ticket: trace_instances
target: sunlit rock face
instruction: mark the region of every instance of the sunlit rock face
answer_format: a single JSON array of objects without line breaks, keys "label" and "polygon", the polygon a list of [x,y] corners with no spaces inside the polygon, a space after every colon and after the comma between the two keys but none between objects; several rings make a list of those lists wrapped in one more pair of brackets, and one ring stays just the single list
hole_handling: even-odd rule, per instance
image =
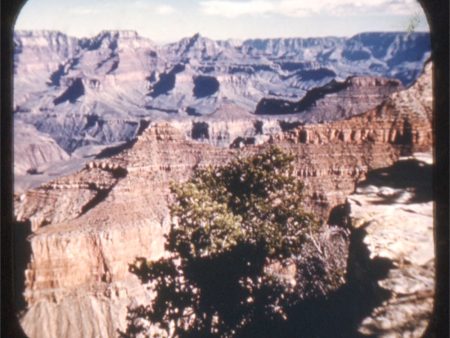
[{"label": "sunlit rock face", "polygon": [[[238,155],[245,156],[252,154],[271,144],[277,145],[294,155],[296,173],[304,183],[305,209],[312,212],[325,223],[332,208],[346,202],[348,195],[354,192],[356,183],[365,180],[371,170],[392,166],[402,153],[413,151],[416,145],[425,150],[431,149],[431,142],[413,143],[422,138],[408,138],[406,143],[383,135],[384,131],[396,130],[406,117],[410,121],[412,136],[423,130],[431,133],[430,118],[426,113],[430,103],[427,95],[423,95],[424,101],[407,101],[413,104],[421,102],[424,111],[397,102],[398,97],[402,98],[428,87],[423,77],[418,84],[389,98],[386,104],[360,115],[344,120],[321,124],[301,125],[276,122],[229,124],[212,121],[152,123],[135,140],[124,146],[104,150],[97,158],[89,161],[75,174],[54,179],[40,187],[15,196],[15,214],[18,221],[29,222],[31,253],[25,275],[25,296],[27,307],[21,322],[29,337],[50,337],[90,335],[112,335],[118,328],[125,329],[126,305],[144,302],[151,296],[128,271],[128,266],[138,255],[156,259],[164,255],[164,234],[168,231],[169,217],[168,210],[170,182],[186,180],[194,169],[212,165],[221,165]],[[217,147],[201,139],[217,137],[221,128],[228,131],[254,128],[255,135],[273,129],[272,134],[260,139],[260,144],[239,143],[235,148]],[[192,136],[193,123],[197,123],[197,140]],[[87,313],[95,314],[96,320],[84,318]],[[430,76],[428,67],[424,77]],[[408,207],[402,204],[402,210]]]},{"label": "sunlit rock face", "polygon": [[357,188],[355,193],[349,196],[347,201],[350,209],[350,216],[353,226],[365,230],[364,242],[368,248],[371,259],[383,259],[390,263],[391,268],[377,284],[390,295],[386,300],[374,309],[362,322],[359,327],[360,332],[367,335],[376,334],[377,337],[422,337],[431,316],[433,304],[435,270],[434,263],[433,208],[431,182],[431,153],[425,156],[404,158],[393,166],[372,172],[364,183]]},{"label": "sunlit rock face", "polygon": [[[427,123],[422,124],[421,119],[426,117],[431,120],[431,63],[425,72],[414,85],[406,90],[398,81],[375,77],[353,77],[341,82],[337,82],[313,89],[297,102],[264,99],[260,102],[271,102],[272,115],[262,115],[254,114],[230,100],[223,101],[212,114],[202,115],[195,109],[188,110],[188,116],[169,114],[156,120],[168,119],[171,123],[182,129],[186,136],[195,140],[223,147],[236,147],[247,144],[260,144],[282,132],[304,124],[301,140],[306,138],[310,142],[324,142],[328,138],[353,138],[357,139],[374,138],[388,139],[392,142],[414,144],[417,151],[431,143],[431,129]],[[63,151],[71,155],[70,160],[63,166],[55,160],[59,159],[50,153],[39,156],[46,162],[30,163],[20,151],[16,151],[16,158],[22,167],[16,167],[16,192],[48,181],[53,176],[64,174],[78,169],[108,144],[115,144],[132,140],[150,123],[144,119],[114,119],[106,121],[111,111],[104,114],[91,112],[84,114],[77,113],[68,117],[64,115],[16,113],[16,129],[33,130],[50,139]],[[392,121],[383,126],[368,126],[358,131],[351,131],[352,127],[345,127],[345,121],[340,129],[326,137],[320,130],[324,128],[314,126],[317,121],[321,123],[348,119],[370,110],[374,111],[373,116],[366,121],[360,120],[361,127],[380,116],[376,109],[384,109],[383,122],[389,114]],[[70,99],[71,94],[85,91],[83,83],[77,80],[69,88],[54,100],[67,100],[57,106],[71,106]],[[16,137],[16,149],[39,148],[32,137]],[[35,119],[32,126],[21,119]],[[39,174],[31,176],[25,173],[29,170]],[[414,111],[415,116],[401,117]],[[311,136],[309,124],[316,136]],[[394,127],[390,125],[393,120],[397,121]],[[415,129],[415,134],[411,135],[410,131]],[[51,167],[52,175],[47,174]],[[416,124],[412,129],[410,123]]]},{"label": "sunlit rock face", "polygon": [[369,141],[375,143],[387,143],[404,147],[403,151],[407,153],[430,150],[432,146],[432,84],[431,80],[432,64],[428,63],[424,71],[415,84],[407,89],[393,93],[381,104],[358,115],[331,123],[313,124],[298,126],[274,138],[286,139],[292,142],[306,144],[330,144],[344,142],[354,144],[359,144]]}]

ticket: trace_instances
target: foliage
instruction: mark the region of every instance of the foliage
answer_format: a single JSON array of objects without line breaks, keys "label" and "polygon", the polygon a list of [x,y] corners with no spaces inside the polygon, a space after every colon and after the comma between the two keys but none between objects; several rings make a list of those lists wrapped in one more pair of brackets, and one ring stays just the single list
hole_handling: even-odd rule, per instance
[{"label": "foliage", "polygon": [[187,183],[171,186],[175,199],[169,209],[173,220],[165,248],[171,253],[170,257],[151,262],[139,257],[129,269],[157,293],[151,305],[130,308],[128,315],[129,325],[126,332],[121,333],[122,337],[135,336],[148,330],[140,323],[144,318],[162,331],[164,336],[189,337],[226,337],[261,336],[254,330],[261,330],[265,323],[272,327],[286,319],[286,309],[298,299],[291,285],[277,275],[274,266],[285,267],[299,254],[306,236],[318,228],[312,216],[302,210],[302,185],[293,174],[292,157],[273,146],[264,152],[245,159],[239,158],[220,168],[210,167],[197,171]]}]

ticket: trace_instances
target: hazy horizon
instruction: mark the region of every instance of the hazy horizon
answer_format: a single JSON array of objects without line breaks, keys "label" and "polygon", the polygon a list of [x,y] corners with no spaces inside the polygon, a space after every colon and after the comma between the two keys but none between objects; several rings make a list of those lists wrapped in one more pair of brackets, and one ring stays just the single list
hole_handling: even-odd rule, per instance
[{"label": "hazy horizon", "polygon": [[[15,30],[47,30],[58,31],[77,38],[94,36],[104,30],[127,30],[136,31],[139,35],[160,43],[174,42],[197,33],[214,40],[223,40],[234,39],[239,40],[265,38],[314,37],[350,37],[361,32],[399,32],[411,30],[426,32],[430,31],[422,9],[416,0],[376,0],[364,1],[336,0],[330,3],[325,0],[317,0],[312,3],[302,0],[197,0],[188,2],[180,0],[170,0],[163,3],[156,0],[98,0],[94,3],[84,0],[72,1],[65,4],[61,1],[53,0],[29,0],[20,12],[16,22]],[[60,13],[64,9],[67,16]]]},{"label": "hazy horizon", "polygon": [[[65,33],[59,30],[37,29],[16,29],[15,32],[38,32],[42,31],[53,32],[58,32],[77,39],[90,38],[97,36],[103,32],[134,32],[140,37],[148,39],[161,44],[168,44],[173,43],[185,38],[189,38],[194,36],[194,35],[198,34],[202,37],[215,41],[223,41],[234,40],[239,42],[247,40],[252,40],[279,39],[294,39],[298,38],[302,39],[327,38],[350,38],[354,36],[359,34],[372,33],[407,33],[403,31],[363,31],[350,35],[336,35],[314,36],[278,36],[268,37],[260,36],[258,37],[240,38],[216,39],[212,38],[201,32],[197,32],[191,35],[182,36],[178,40],[164,41],[154,39],[150,36],[146,36],[135,30],[131,29],[102,29],[92,35],[86,36],[77,36]],[[428,34],[430,31],[425,31],[415,30],[414,33],[424,33]]]}]

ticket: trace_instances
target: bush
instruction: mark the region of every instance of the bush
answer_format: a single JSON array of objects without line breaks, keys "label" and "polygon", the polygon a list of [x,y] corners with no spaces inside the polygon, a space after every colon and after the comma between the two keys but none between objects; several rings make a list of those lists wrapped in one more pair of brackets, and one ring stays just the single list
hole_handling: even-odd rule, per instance
[{"label": "bush", "polygon": [[307,235],[317,231],[318,225],[311,215],[302,210],[302,185],[294,176],[291,156],[272,146],[264,152],[245,159],[237,159],[219,169],[211,167],[197,171],[187,183],[171,186],[175,198],[169,209],[173,220],[166,244],[170,257],[151,262],[139,257],[129,268],[135,274],[157,294],[150,305],[130,308],[127,318],[129,325],[126,332],[121,333],[121,337],[133,337],[149,329],[143,323],[147,320],[165,336],[188,337],[232,337],[257,336],[261,330],[267,336],[270,329],[286,319],[286,309],[299,299],[292,284],[278,272],[292,264],[300,252]]}]

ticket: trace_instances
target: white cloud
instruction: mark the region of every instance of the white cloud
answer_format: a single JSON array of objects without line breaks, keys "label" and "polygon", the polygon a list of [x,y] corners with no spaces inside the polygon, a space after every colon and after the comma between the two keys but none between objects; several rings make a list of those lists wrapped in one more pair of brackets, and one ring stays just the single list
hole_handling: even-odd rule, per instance
[{"label": "white cloud", "polygon": [[272,13],[276,11],[276,4],[272,1],[259,0],[241,1],[217,0],[201,1],[200,3],[201,9],[204,14],[211,15],[223,16],[232,18],[244,15],[251,15],[268,14]]},{"label": "white cloud", "polygon": [[136,0],[132,2],[132,6],[141,11],[147,11],[158,14],[159,15],[167,15],[172,14],[176,12],[175,8],[169,5],[163,4],[155,4],[147,1],[141,0]]},{"label": "white cloud", "polygon": [[242,0],[237,1],[229,0],[204,0],[200,2],[201,9],[204,14],[228,17],[237,17],[247,15],[275,14],[294,17],[304,17],[318,14],[335,15],[355,15],[368,14],[383,15],[387,14],[392,15],[411,15],[421,9],[416,0]]},{"label": "white cloud", "polygon": [[200,7],[202,12],[207,15],[222,16],[230,18],[233,18],[246,15],[250,15],[273,14],[279,12],[279,6],[276,2],[269,0],[254,0],[242,1],[220,0],[206,0],[200,2]]},{"label": "white cloud", "polygon": [[95,14],[99,12],[98,9],[90,7],[72,7],[68,9],[68,10],[71,15],[90,15]]},{"label": "white cloud", "polygon": [[155,8],[156,13],[162,15],[167,15],[172,14],[176,11],[174,7],[167,5],[160,5]]}]

